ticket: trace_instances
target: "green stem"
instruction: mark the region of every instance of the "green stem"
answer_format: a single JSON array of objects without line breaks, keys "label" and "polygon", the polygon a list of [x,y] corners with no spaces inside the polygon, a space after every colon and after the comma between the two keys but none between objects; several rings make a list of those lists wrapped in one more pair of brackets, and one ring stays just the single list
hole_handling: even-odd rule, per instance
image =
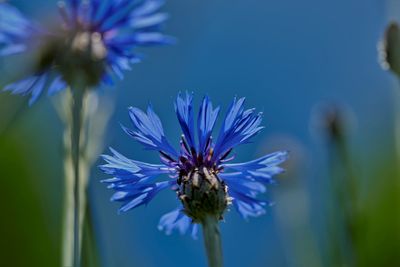
[{"label": "green stem", "polygon": [[[395,170],[395,175],[397,179],[395,181],[395,185],[398,191],[400,190],[400,137],[400,90],[399,92],[400,86],[400,76],[398,76],[397,78],[398,83],[396,87],[395,85],[394,92],[394,101],[395,117],[394,128],[395,128],[394,132],[395,138],[396,156],[395,160],[397,168]],[[397,199],[399,203],[400,201],[400,195],[398,195]],[[400,208],[398,208],[397,211],[400,215]]]},{"label": "green stem", "polygon": [[87,197],[87,190],[90,168],[100,153],[103,141],[103,136],[107,122],[111,114],[112,106],[107,100],[103,99],[100,110],[97,105],[97,100],[92,92],[77,83],[73,90],[67,90],[60,97],[61,102],[56,103],[56,108],[65,124],[64,142],[65,152],[65,159],[64,163],[65,179],[64,210],[62,248],[62,267],[78,267],[87,265],[83,253],[88,254],[88,250],[84,249],[84,240],[87,247],[88,228],[86,217],[88,208]]},{"label": "green stem", "polygon": [[206,216],[202,223],[203,229],[203,235],[204,239],[205,247],[207,254],[209,267],[223,267],[223,261],[221,241],[219,227],[219,219],[214,216]]},{"label": "green stem", "polygon": [[82,236],[83,236],[82,241],[82,248],[81,265],[87,267],[96,267],[100,266],[100,259],[97,245],[92,212],[89,200],[86,204],[85,212],[85,216],[83,224],[83,228],[84,230]]},{"label": "green stem", "polygon": [[62,250],[62,267],[68,267],[73,266],[74,256],[73,257],[74,245],[73,241],[74,237],[74,198],[73,194],[74,186],[72,164],[70,149],[70,135],[71,129],[66,129],[66,134],[68,134],[68,139],[65,135],[65,150],[66,150],[64,163],[65,175],[64,179],[65,179],[64,205],[63,224]]},{"label": "green stem", "polygon": [[81,188],[80,188],[82,184],[80,175],[81,139],[82,124],[83,118],[82,110],[83,106],[84,90],[85,89],[77,88],[71,93],[73,94],[72,113],[71,145],[71,151],[73,168],[74,182],[74,189],[73,193],[74,197],[74,230],[73,247],[74,267],[79,267],[81,263],[80,259],[81,249],[80,241],[81,239],[81,210]]},{"label": "green stem", "polygon": [[84,213],[85,197],[85,162],[82,163],[82,144],[83,110],[85,90],[80,88],[76,88],[64,96],[66,104],[63,111],[65,122],[65,133],[64,137],[65,151],[65,162],[64,162],[65,176],[64,214],[62,263],[62,267],[79,267],[81,263],[80,258],[81,251],[82,223]]}]

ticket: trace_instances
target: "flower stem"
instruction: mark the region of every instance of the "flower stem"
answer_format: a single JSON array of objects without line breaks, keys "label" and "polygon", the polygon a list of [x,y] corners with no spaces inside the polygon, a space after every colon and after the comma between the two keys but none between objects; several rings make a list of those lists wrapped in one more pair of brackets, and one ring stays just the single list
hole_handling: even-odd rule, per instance
[{"label": "flower stem", "polygon": [[80,260],[81,248],[80,242],[81,240],[81,210],[81,187],[80,167],[81,145],[81,135],[83,116],[82,111],[84,94],[84,90],[77,88],[72,92],[73,96],[72,111],[72,118],[71,141],[71,151],[73,168],[74,182],[74,239],[73,237],[74,250],[73,257],[74,267],[79,267],[81,262]]},{"label": "flower stem", "polygon": [[99,99],[97,94],[93,91],[89,90],[77,83],[73,90],[67,90],[63,92],[55,103],[55,107],[59,114],[65,125],[64,140],[65,157],[64,162],[65,182],[62,249],[62,267],[78,267],[83,265],[87,265],[81,253],[89,251],[83,247],[89,243],[83,241],[84,236],[91,233],[84,233],[94,226],[89,225],[86,218],[88,213],[89,207],[87,199],[87,191],[90,169],[93,164],[102,150],[104,135],[107,123],[112,113],[114,101],[109,96]]},{"label": "flower stem", "polygon": [[82,225],[84,214],[84,207],[86,202],[85,195],[85,162],[81,162],[83,159],[82,154],[82,143],[83,121],[85,89],[77,88],[70,91],[71,95],[65,95],[66,105],[65,115],[66,127],[64,139],[66,155],[64,164],[65,172],[64,219],[63,242],[63,252],[62,267],[80,267],[81,263],[81,249]]},{"label": "flower stem", "polygon": [[219,219],[214,216],[206,216],[202,222],[203,230],[203,234],[206,252],[207,252],[208,262],[209,267],[222,267],[223,265],[222,249],[221,242],[219,227]]}]

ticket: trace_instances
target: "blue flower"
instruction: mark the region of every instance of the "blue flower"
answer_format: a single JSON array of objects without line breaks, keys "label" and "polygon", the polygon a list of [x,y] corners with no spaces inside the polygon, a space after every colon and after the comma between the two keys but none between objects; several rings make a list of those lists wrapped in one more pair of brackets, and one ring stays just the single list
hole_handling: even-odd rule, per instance
[{"label": "blue flower", "polygon": [[174,149],[166,138],[161,121],[150,105],[146,112],[136,108],[129,108],[129,115],[134,127],[130,129],[123,126],[124,131],[147,149],[156,151],[160,154],[161,164],[150,164],[129,159],[111,148],[112,155],[102,155],[106,163],[100,167],[104,172],[113,177],[102,181],[110,188],[116,191],[110,200],[123,202],[119,212],[125,212],[141,205],[146,205],[161,191],[168,188],[176,192],[180,201],[176,209],[162,217],[159,224],[159,229],[169,234],[176,230],[181,233],[190,232],[195,236],[197,232],[197,223],[201,222],[205,215],[215,215],[220,219],[230,203],[244,218],[260,216],[265,213],[268,202],[260,199],[259,195],[265,193],[267,185],[274,182],[273,177],[284,171],[279,165],[287,159],[287,151],[276,152],[245,163],[233,163],[232,150],[239,145],[247,143],[261,130],[261,113],[256,113],[254,109],[244,109],[245,98],[234,99],[227,112],[217,139],[213,141],[212,134],[220,109],[214,107],[208,97],[203,98],[197,117],[197,124],[195,123],[193,107],[193,96],[187,92],[185,95],[178,94],[175,104],[176,114],[183,133],[181,137],[179,150]]},{"label": "blue flower", "polygon": [[35,65],[31,74],[21,80],[6,86],[5,90],[14,94],[31,95],[30,104],[34,103],[45,90],[50,95],[64,89],[68,86],[76,87],[78,83],[87,87],[95,87],[101,85],[112,85],[114,76],[123,79],[123,72],[131,69],[131,65],[142,60],[135,50],[136,47],[169,44],[173,43],[173,38],[163,35],[160,31],[161,24],[167,19],[167,14],[157,12],[163,4],[163,0],[68,0],[59,3],[59,11],[61,19],[58,26],[47,29],[29,20],[14,7],[5,3],[0,3],[0,57],[24,52],[37,54]]}]

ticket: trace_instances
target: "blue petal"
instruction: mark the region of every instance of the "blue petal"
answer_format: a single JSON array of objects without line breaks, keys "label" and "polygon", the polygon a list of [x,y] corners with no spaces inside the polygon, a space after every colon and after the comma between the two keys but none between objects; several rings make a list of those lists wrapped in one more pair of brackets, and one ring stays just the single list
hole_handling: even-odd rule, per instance
[{"label": "blue petal", "polygon": [[61,75],[59,75],[54,78],[52,82],[49,86],[48,90],[48,94],[49,96],[53,95],[62,90],[66,89],[68,86],[66,82],[62,79]]},{"label": "blue petal", "polygon": [[26,45],[25,41],[33,32],[34,27],[33,27],[31,22],[23,16],[21,12],[14,7],[8,4],[4,3],[0,3],[0,56],[9,55],[22,52],[26,50]]},{"label": "blue petal", "polygon": [[114,74],[121,79],[123,78],[123,71],[131,69],[129,65],[139,62],[140,59],[134,50],[138,46],[162,45],[175,43],[175,39],[164,35],[159,32],[159,27],[166,19],[168,15],[161,13],[154,13],[162,6],[163,1],[146,0],[140,1],[123,0],[115,1],[97,1],[90,1],[91,18],[88,22],[89,26],[93,24],[97,31],[103,33],[104,41],[108,51],[107,59],[108,69],[108,75],[103,77],[103,83],[109,86],[113,84],[110,74]]},{"label": "blue petal", "polygon": [[49,73],[45,72],[45,73],[37,75],[34,75],[24,79],[8,85],[4,88],[4,91],[11,91],[12,94],[28,95],[31,94],[31,97],[29,101],[29,105],[32,105],[38,98],[41,94],[45,87],[47,83]]},{"label": "blue petal", "polygon": [[257,197],[258,194],[261,194],[266,192],[266,188],[264,184],[260,182],[248,179],[243,179],[243,177],[242,173],[221,173],[220,172],[219,177],[225,181],[228,186],[228,189],[230,193],[232,189],[233,190],[237,192],[254,197]]},{"label": "blue petal", "polygon": [[256,114],[254,109],[244,110],[244,97],[238,100],[235,98],[232,103],[227,113],[220,133],[214,148],[214,154],[213,159],[218,161],[218,158],[230,149],[244,143],[249,142],[247,141],[261,131],[262,127],[260,127],[261,119],[262,121],[261,113]]},{"label": "blue petal", "polygon": [[142,5],[137,8],[132,12],[132,16],[143,16],[148,15],[155,12],[159,9],[160,9],[163,4],[164,4],[164,0],[146,0]]},{"label": "blue petal", "polygon": [[135,1],[124,1],[124,0],[115,3],[112,8],[110,8],[104,17],[100,20],[99,19],[99,24],[100,30],[104,32],[110,30],[114,28],[114,29],[128,22],[133,8],[137,5]]},{"label": "blue petal", "polygon": [[138,1],[124,0],[119,1],[103,1],[99,4],[98,1],[93,1],[90,6],[92,10],[92,16],[95,23],[99,29],[99,31],[105,32],[111,30],[131,27],[131,29],[144,29],[160,25],[168,17],[163,14],[154,14],[162,5],[164,1],[145,0],[138,5]]},{"label": "blue petal", "polygon": [[259,158],[248,162],[240,163],[224,164],[223,167],[241,171],[245,171],[250,169],[253,170],[259,169],[267,167],[279,165],[280,164],[287,160],[288,156],[288,152],[286,151],[280,151],[269,154]]},{"label": "blue petal", "polygon": [[101,81],[103,84],[104,85],[113,86],[114,84],[114,82],[110,73],[108,72],[106,72],[102,77]]},{"label": "blue petal", "polygon": [[79,12],[80,2],[82,1],[78,0],[66,0],[67,5],[68,3],[69,10],[71,14],[72,18],[72,22],[75,23],[77,22],[77,17]]},{"label": "blue petal", "polygon": [[168,15],[164,13],[159,13],[150,16],[144,17],[138,17],[131,20],[130,25],[132,27],[137,29],[151,27],[158,25],[162,23],[168,19]]},{"label": "blue petal", "polygon": [[113,176],[113,178],[104,180],[102,182],[108,183],[110,188],[114,189],[116,191],[111,198],[111,201],[118,201],[124,203],[119,210],[121,212],[125,212],[141,205],[147,204],[161,191],[176,184],[175,180],[166,181],[154,183],[154,179],[160,175],[169,173],[171,169],[163,165],[157,165],[131,160],[111,148],[112,156],[103,155],[103,159],[107,162],[100,167],[104,172]]},{"label": "blue petal", "polygon": [[161,45],[165,44],[166,45],[174,44],[176,42],[174,38],[170,37],[158,32],[144,32],[142,33],[138,33],[133,36],[132,41],[133,42],[138,45],[144,46]]},{"label": "blue petal", "polygon": [[287,160],[288,156],[288,151],[280,151],[270,154],[269,154],[255,160],[243,163],[224,164],[222,165],[225,169],[239,171],[237,175],[243,178],[251,179],[266,183],[270,183],[273,182],[272,177],[285,171],[284,169],[278,166],[280,164]]},{"label": "blue petal", "polygon": [[233,204],[236,210],[241,214],[243,218],[247,219],[249,217],[256,217],[266,213],[264,208],[267,203],[265,201],[257,199],[258,195],[264,193],[266,190],[265,186],[261,183],[257,181],[252,181],[247,179],[243,179],[242,174],[240,173],[222,174],[221,172],[220,176],[226,183],[228,186],[228,191],[229,195],[233,198]]},{"label": "blue petal", "polygon": [[198,134],[199,144],[198,151],[201,152],[205,152],[207,144],[208,143],[210,142],[211,135],[217,118],[219,113],[220,108],[213,109],[212,103],[206,95],[203,100],[199,111],[198,118]]},{"label": "blue petal", "polygon": [[95,1],[91,1],[92,12],[91,17],[92,22],[93,22],[96,24],[100,23],[107,15],[110,12],[112,1],[96,0]]},{"label": "blue petal", "polygon": [[233,204],[238,213],[245,219],[247,219],[250,217],[258,217],[266,213],[265,208],[268,204],[269,203],[259,200],[258,200],[252,197],[244,195],[240,193],[233,191],[229,194],[234,198],[233,200]]},{"label": "blue petal", "polygon": [[146,148],[159,151],[163,151],[171,156],[179,157],[179,155],[174,148],[170,145],[165,136],[161,122],[158,116],[156,115],[151,106],[149,106],[147,110],[147,114],[141,110],[133,107],[129,108],[129,113],[131,120],[135,127],[136,127],[137,131],[133,131],[124,127],[123,128],[126,133],[144,145]]},{"label": "blue petal", "polygon": [[[27,48],[25,44],[12,44],[10,45],[4,45],[4,48],[1,48],[0,51],[0,56],[6,56],[15,54],[20,53],[26,51],[26,47]],[[1,40],[0,43],[1,45]]]},{"label": "blue petal", "polygon": [[49,75],[43,75],[41,76],[40,76],[32,87],[31,90],[31,95],[32,95],[29,101],[29,105],[31,105],[36,101],[43,91],[46,85],[48,77],[47,76]]},{"label": "blue petal", "polygon": [[4,3],[0,3],[0,32],[3,33],[9,34],[13,36],[26,36],[27,32],[26,33],[27,28],[30,28],[31,22],[23,16],[21,12],[14,7],[8,4]]},{"label": "blue petal", "polygon": [[172,183],[168,181],[158,183],[146,185],[139,185],[135,188],[129,188],[129,191],[120,191],[116,193],[112,200],[117,201],[121,201],[125,202],[118,211],[121,212],[125,212],[135,208],[142,205],[146,205],[161,191],[169,187]]},{"label": "blue petal", "polygon": [[180,93],[179,93],[177,98],[175,102],[175,111],[177,115],[180,124],[185,137],[188,143],[190,148],[195,148],[195,140],[194,142],[195,135],[194,127],[193,104],[193,95],[186,92],[186,93],[185,97],[182,97]]},{"label": "blue petal", "polygon": [[124,71],[129,70],[131,70],[131,64],[135,64],[140,62],[142,60],[136,55],[129,56],[127,55],[123,56],[119,56],[115,54],[114,55],[111,51],[108,55],[109,59],[107,60],[109,65],[107,69],[107,76],[109,76],[105,83],[106,85],[110,85],[110,79],[111,81],[111,85],[113,84],[112,80],[111,75],[116,75],[121,81],[124,77]]},{"label": "blue petal", "polygon": [[101,170],[107,174],[114,176],[112,179],[103,180],[102,182],[111,184],[111,187],[116,188],[120,185],[124,185],[139,182],[150,182],[160,175],[164,174],[168,174],[175,170],[163,165],[159,165],[146,163],[138,161],[131,160],[127,158],[110,147],[113,156],[105,155],[102,156],[106,163],[106,164],[99,166]]},{"label": "blue petal", "polygon": [[198,228],[198,224],[193,223],[191,219],[182,212],[182,208],[181,206],[176,209],[162,216],[159,223],[158,228],[160,231],[164,231],[167,235],[169,235],[173,233],[173,231],[177,231],[182,235],[188,232],[190,232],[193,239],[197,239]]},{"label": "blue petal", "polygon": [[118,48],[122,51],[118,51],[119,54],[126,56],[126,53],[132,50],[136,46],[147,46],[162,45],[166,45],[175,44],[176,42],[175,38],[156,32],[139,32],[135,34],[124,35],[120,35],[111,39],[106,40],[108,46],[114,49]]},{"label": "blue petal", "polygon": [[265,184],[274,183],[273,176],[274,176],[284,171],[278,165],[287,160],[288,154],[286,151],[280,151],[262,157],[255,160],[243,163],[227,164],[222,165],[225,170],[234,170],[237,172],[223,172],[219,174],[219,177],[225,181],[228,186],[229,195],[234,198],[233,203],[236,209],[244,218],[260,216],[265,213],[265,206],[268,204],[264,201],[257,199],[258,195],[263,194],[266,190]]}]

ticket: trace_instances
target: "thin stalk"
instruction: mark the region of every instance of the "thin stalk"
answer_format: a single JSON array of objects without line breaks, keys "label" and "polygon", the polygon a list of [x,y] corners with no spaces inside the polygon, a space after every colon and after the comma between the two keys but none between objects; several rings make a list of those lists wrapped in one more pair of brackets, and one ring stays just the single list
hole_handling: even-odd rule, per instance
[{"label": "thin stalk", "polygon": [[219,227],[219,219],[214,216],[206,216],[202,223],[203,229],[203,234],[205,247],[208,259],[208,263],[209,267],[223,267],[223,263],[222,248]]},{"label": "thin stalk", "polygon": [[84,231],[82,237],[83,235],[82,242],[82,254],[81,261],[82,261],[81,265],[87,267],[97,267],[101,266],[100,263],[100,257],[96,240],[95,228],[93,220],[94,219],[92,213],[91,204],[88,200],[86,203],[86,209],[84,221],[83,226]]},{"label": "thin stalk", "polygon": [[398,77],[397,81],[398,81],[397,85],[393,87],[393,94],[395,115],[394,118],[395,119],[394,126],[395,143],[396,149],[396,162],[400,162],[400,106],[400,95],[399,91],[400,81],[400,77]]},{"label": "thin stalk", "polygon": [[83,248],[83,236],[87,237],[89,233],[84,233],[93,227],[86,225],[89,223],[86,218],[89,213],[89,204],[87,201],[87,191],[90,169],[93,164],[102,150],[104,135],[108,121],[112,113],[114,101],[108,97],[102,98],[100,103],[97,94],[92,91],[85,89],[77,83],[73,90],[66,90],[55,103],[55,107],[59,114],[65,125],[64,141],[65,153],[64,165],[65,177],[64,212],[63,224],[62,255],[62,267],[73,267],[86,266],[82,253],[88,251]]},{"label": "thin stalk", "polygon": [[[332,221],[333,234],[332,238],[334,246],[332,250],[335,256],[335,265],[347,265],[351,266],[356,265],[359,259],[358,250],[358,237],[357,226],[361,219],[358,207],[358,178],[354,167],[354,163],[349,150],[345,124],[346,119],[345,114],[342,110],[335,107],[335,108],[329,119],[330,151],[330,163],[332,183],[333,186],[332,217],[337,219]],[[337,220],[343,223],[342,228],[338,228]],[[340,236],[346,238],[341,240]]]},{"label": "thin stalk", "polygon": [[62,249],[62,267],[69,267],[73,265],[74,258],[73,254],[74,248],[74,241],[73,243],[74,235],[74,197],[72,192],[74,188],[71,157],[70,153],[66,153],[64,164],[65,174],[65,180],[64,205],[63,226]]},{"label": "thin stalk", "polygon": [[65,128],[64,143],[66,152],[64,165],[65,173],[64,213],[64,218],[62,262],[62,267],[80,267],[81,263],[81,249],[82,227],[83,217],[84,213],[85,199],[85,162],[80,162],[84,159],[82,149],[82,142],[84,103],[84,99],[86,94],[84,89],[78,88],[70,91],[70,95],[65,95],[66,104],[65,107]]},{"label": "thin stalk", "polygon": [[80,241],[81,239],[81,221],[80,217],[81,213],[80,209],[81,195],[81,179],[80,175],[81,137],[83,114],[82,115],[83,104],[84,90],[77,88],[72,93],[73,97],[72,110],[72,120],[71,143],[71,151],[73,168],[74,178],[74,240],[74,254],[73,252],[74,260],[74,267],[79,267],[81,263],[80,259],[81,249]]},{"label": "thin stalk", "polygon": [[[395,181],[395,185],[398,190],[400,190],[400,137],[400,93],[399,89],[400,85],[400,77],[397,77],[397,86],[395,86],[394,91],[394,100],[395,118],[394,127],[395,135],[396,159],[395,157],[397,167],[395,171],[396,171],[396,175],[397,179]],[[397,199],[400,201],[400,195]],[[397,212],[400,212],[399,208]]]},{"label": "thin stalk", "polygon": [[74,196],[73,194],[74,186],[72,162],[70,150],[70,129],[68,128],[64,137],[65,141],[66,150],[64,162],[64,170],[65,172],[64,177],[65,181],[64,202],[63,226],[62,249],[62,267],[68,267],[73,266],[74,256],[73,257],[74,249]]}]

